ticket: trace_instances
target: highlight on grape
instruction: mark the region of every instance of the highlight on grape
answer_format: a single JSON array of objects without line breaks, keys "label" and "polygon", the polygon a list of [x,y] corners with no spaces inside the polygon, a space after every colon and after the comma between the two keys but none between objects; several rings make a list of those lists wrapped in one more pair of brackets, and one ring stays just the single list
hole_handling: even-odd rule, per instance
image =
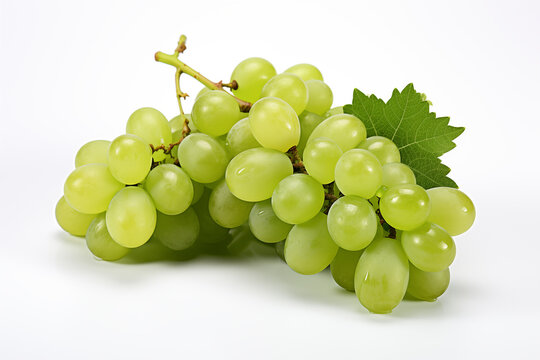
[{"label": "highlight on grape", "polygon": [[[65,181],[63,194],[56,206],[56,219],[61,228],[72,235],[85,237],[88,249],[98,258],[114,262],[136,251],[147,251],[183,260],[207,253],[237,255],[258,244],[270,247],[297,273],[309,275],[329,269],[337,285],[356,294],[361,304],[372,313],[390,313],[407,295],[425,301],[434,301],[447,290],[450,279],[449,268],[457,253],[453,238],[469,229],[475,220],[475,206],[447,175],[450,170],[438,158],[456,145],[452,142],[464,129],[448,125],[448,118],[439,118],[429,110],[431,103],[410,84],[401,92],[396,90],[387,102],[355,89],[352,104],[333,107],[333,96],[320,71],[311,64],[297,64],[279,74],[269,61],[255,57],[244,60],[233,70],[230,83],[211,81],[178,59],[185,49],[186,37],[182,36],[173,54],[155,53],[155,60],[174,66],[179,115],[169,120],[158,110],[146,107],[136,110],[127,121],[125,133],[112,140],[94,140],[83,145],[75,156],[75,168]],[[205,86],[197,97],[190,114],[184,112],[182,101],[188,95],[181,90],[180,79],[184,74],[195,78]]]}]

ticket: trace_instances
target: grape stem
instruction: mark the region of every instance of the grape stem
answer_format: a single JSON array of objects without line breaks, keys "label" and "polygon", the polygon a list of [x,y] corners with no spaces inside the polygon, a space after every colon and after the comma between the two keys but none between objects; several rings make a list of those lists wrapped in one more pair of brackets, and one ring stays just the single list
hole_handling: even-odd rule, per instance
[{"label": "grape stem", "polygon": [[325,190],[325,200],[329,200],[325,207],[324,212],[327,215],[329,211],[335,201],[339,199],[339,193],[337,197],[334,193],[334,182],[331,182],[331,183],[323,185],[323,186]]},{"label": "grape stem", "polygon": [[302,160],[296,146],[292,146],[286,153],[286,155],[290,158],[294,171],[294,172],[298,173],[298,172],[302,173],[307,174],[307,170],[306,170]]},{"label": "grape stem", "polygon": [[[230,88],[234,90],[238,88],[238,83],[234,80],[230,83],[225,84],[221,81],[217,82],[213,82],[183,62],[178,59],[179,54],[183,52],[186,48],[185,44],[186,36],[182,35],[179,40],[177,48],[173,54],[166,54],[160,51],[155,53],[155,60],[175,67],[177,70],[177,96],[181,110],[180,98],[184,98],[188,96],[187,94],[180,91],[179,81],[180,79],[180,75],[184,73],[194,78],[211,90],[217,90],[224,91],[235,99],[239,105],[241,112],[249,112],[252,104],[236,97],[225,90],[225,87]],[[182,109],[180,114],[183,114]]]},{"label": "grape stem", "polygon": [[388,231],[388,233],[387,237],[389,238],[396,239],[396,229],[386,222],[381,213],[380,209],[377,209],[375,212],[379,219],[380,224]]}]

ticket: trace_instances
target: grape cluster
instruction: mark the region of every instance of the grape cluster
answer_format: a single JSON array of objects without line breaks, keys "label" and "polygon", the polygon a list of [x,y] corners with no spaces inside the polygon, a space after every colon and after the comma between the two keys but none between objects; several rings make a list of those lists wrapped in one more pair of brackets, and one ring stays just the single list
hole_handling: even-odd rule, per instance
[{"label": "grape cluster", "polygon": [[[64,184],[64,195],[56,205],[56,219],[62,228],[73,235],[85,236],[88,249],[99,258],[110,261],[119,260],[135,248],[157,243],[178,252],[220,249],[237,254],[255,241],[270,244],[293,270],[302,274],[315,274],[329,267],[336,284],[355,293],[362,304],[373,313],[389,313],[406,295],[431,302],[445,291],[449,283],[449,268],[457,252],[452,237],[466,231],[475,219],[475,208],[470,199],[458,189],[440,187],[426,190],[417,184],[412,170],[400,161],[400,150],[390,139],[378,136],[366,137],[366,127],[362,121],[339,107],[332,108],[333,95],[318,69],[310,64],[297,64],[278,75],[271,62],[261,58],[248,58],[235,67],[231,77],[238,84],[232,91],[236,98],[223,89],[203,89],[198,95],[190,114],[182,114],[168,121],[162,113],[152,108],[138,109],[128,119],[126,133],[111,141],[99,140],[86,143],[75,155],[75,168]],[[252,104],[248,113],[242,112],[237,97]]]}]

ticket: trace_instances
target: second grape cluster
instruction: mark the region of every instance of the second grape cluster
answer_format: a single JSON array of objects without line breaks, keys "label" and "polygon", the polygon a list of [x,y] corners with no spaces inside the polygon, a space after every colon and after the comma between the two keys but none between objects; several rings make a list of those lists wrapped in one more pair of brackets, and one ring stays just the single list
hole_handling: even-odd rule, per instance
[{"label": "second grape cluster", "polygon": [[[449,270],[457,251],[452,236],[461,234],[472,226],[476,210],[470,199],[458,189],[442,187],[427,190],[416,184],[415,174],[401,159],[398,146],[390,139],[379,136],[366,137],[366,127],[358,117],[343,113],[343,107],[332,107],[334,95],[318,69],[310,64],[296,64],[278,75],[272,63],[260,58],[249,58],[240,63],[232,73],[235,97],[222,89],[203,89],[198,95],[190,114],[182,114],[168,121],[159,111],[152,108],[140,108],[130,116],[124,134],[111,141],[99,140],[84,144],[75,157],[75,168],[64,184],[64,195],[56,206],[56,218],[62,228],[72,234],[86,237],[87,246],[94,255],[105,260],[113,261],[150,242],[158,242],[175,251],[189,251],[202,248],[225,248],[232,252],[244,249],[252,240],[274,245],[277,252],[294,271],[307,275],[319,273],[329,267],[336,283],[347,290],[355,292],[360,302],[373,313],[389,313],[398,305],[406,294],[422,300],[433,301],[447,289],[450,277]],[[238,99],[252,106],[241,108]]]}]

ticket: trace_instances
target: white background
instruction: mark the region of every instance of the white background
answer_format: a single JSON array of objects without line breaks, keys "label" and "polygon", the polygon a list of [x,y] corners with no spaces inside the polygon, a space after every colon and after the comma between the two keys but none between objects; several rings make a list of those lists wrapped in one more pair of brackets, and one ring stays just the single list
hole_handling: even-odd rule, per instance
[{"label": "white background", "polygon": [[[351,358],[376,359],[540,358],[538,324],[540,320],[539,157],[540,7],[536,1],[427,1],[423,2],[355,1],[127,1],[0,1],[1,48],[0,65],[1,184],[0,211],[0,359],[176,358],[193,359]],[[390,315],[372,315],[362,308],[355,296],[338,289],[327,272],[312,276],[299,276],[275,257],[246,257],[242,259],[201,258],[185,263],[162,262],[132,265],[96,261],[86,249],[83,240],[63,233],[54,221],[54,209],[78,148],[91,139],[112,139],[123,132],[129,113],[142,106],[157,107],[169,118],[177,114],[172,67],[153,62],[155,50],[172,53],[181,32],[189,36],[184,60],[212,78],[227,80],[236,63],[249,56],[263,56],[280,71],[301,61],[318,65],[335,94],[335,106],[349,102],[354,87],[387,99],[395,87],[402,88],[410,81],[431,100],[438,115],[451,117],[451,124],[468,128],[457,141],[457,148],[444,157],[453,178],[477,205],[477,220],[470,232],[456,238],[458,253],[452,268],[452,282],[446,294],[435,303],[405,301]],[[187,80],[185,89],[194,96],[200,86]]]}]

